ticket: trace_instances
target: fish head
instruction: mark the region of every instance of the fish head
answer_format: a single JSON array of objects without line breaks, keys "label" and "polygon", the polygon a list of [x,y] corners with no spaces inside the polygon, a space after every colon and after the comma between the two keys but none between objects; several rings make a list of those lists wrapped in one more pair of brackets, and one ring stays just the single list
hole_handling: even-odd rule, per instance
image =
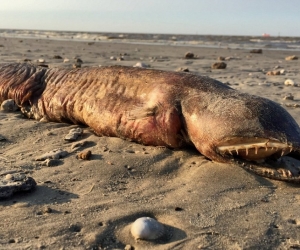
[{"label": "fish head", "polygon": [[226,162],[233,158],[241,158],[252,161],[260,161],[269,158],[278,158],[300,148],[300,130],[298,124],[286,110],[278,104],[270,100],[256,96],[242,93],[232,90],[225,90],[221,93],[213,95],[207,93],[188,98],[182,102],[182,111],[187,134],[190,140],[202,154],[214,161],[221,162]]}]

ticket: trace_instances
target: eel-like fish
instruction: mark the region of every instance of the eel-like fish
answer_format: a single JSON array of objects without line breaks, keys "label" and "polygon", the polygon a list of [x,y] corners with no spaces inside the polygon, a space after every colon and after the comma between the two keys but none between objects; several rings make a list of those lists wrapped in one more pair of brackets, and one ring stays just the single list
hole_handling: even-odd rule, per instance
[{"label": "eel-like fish", "polygon": [[[13,99],[27,117],[39,120],[84,124],[92,128],[97,135],[113,136],[131,140],[146,145],[164,146],[176,149],[192,144],[202,154],[215,162],[228,162],[234,159],[242,159],[244,163],[251,161],[257,162],[270,158],[278,158],[293,151],[299,151],[300,141],[300,130],[298,125],[289,113],[277,103],[267,99],[239,92],[220,82],[211,78],[192,74],[120,66],[98,67],[91,67],[76,69],[45,68],[27,64],[12,63],[0,65],[0,103],[8,99]],[[242,164],[249,169],[261,175],[271,178],[288,181],[300,182],[299,174],[286,170],[267,168],[265,172],[253,165]]]}]

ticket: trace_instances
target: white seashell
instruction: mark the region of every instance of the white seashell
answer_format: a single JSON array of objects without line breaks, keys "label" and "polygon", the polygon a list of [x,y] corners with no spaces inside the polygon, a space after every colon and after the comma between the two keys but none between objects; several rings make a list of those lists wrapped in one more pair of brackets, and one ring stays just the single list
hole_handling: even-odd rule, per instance
[{"label": "white seashell", "polygon": [[291,85],[289,86],[294,86],[295,84],[293,80],[289,79],[287,79],[288,80],[285,80],[284,84],[287,86]]},{"label": "white seashell", "polygon": [[38,62],[41,63],[45,63],[45,60],[43,59],[38,59]]},{"label": "white seashell", "polygon": [[68,58],[65,58],[63,62],[66,63],[70,61]]},{"label": "white seashell", "polygon": [[137,240],[137,239],[148,240],[154,240],[159,238],[163,236],[164,232],[164,228],[163,224],[152,218],[148,217],[141,217],[134,222],[131,227],[131,233],[133,237]]},{"label": "white seashell", "polygon": [[149,68],[149,65],[143,62],[138,62],[132,67],[145,68]]}]

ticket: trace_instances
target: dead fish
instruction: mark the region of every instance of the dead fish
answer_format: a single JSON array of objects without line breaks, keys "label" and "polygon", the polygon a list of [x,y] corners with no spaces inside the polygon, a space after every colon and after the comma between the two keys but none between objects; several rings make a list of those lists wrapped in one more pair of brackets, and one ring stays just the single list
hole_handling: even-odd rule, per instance
[{"label": "dead fish", "polygon": [[[195,146],[200,153],[212,160],[218,162],[229,162],[236,159],[241,159],[251,161],[260,161],[270,158],[279,158],[293,151],[299,152],[300,134],[299,126],[288,112],[278,104],[268,99],[239,92],[216,80],[206,77],[178,72],[174,72],[118,66],[69,69],[54,68],[48,69],[25,63],[0,65],[0,103],[8,99],[13,99],[24,114],[30,118],[46,121],[66,122],[87,125],[93,129],[97,135],[113,136],[131,140],[145,145],[164,146],[171,148],[180,148],[190,145]],[[283,177],[282,180],[300,182],[300,176]],[[263,175],[260,170],[259,174],[272,178],[270,175]]]}]

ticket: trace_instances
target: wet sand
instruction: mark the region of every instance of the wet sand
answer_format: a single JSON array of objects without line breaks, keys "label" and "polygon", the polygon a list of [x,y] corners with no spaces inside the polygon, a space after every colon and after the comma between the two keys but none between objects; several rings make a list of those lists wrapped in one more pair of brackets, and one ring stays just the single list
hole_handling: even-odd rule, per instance
[{"label": "wet sand", "polygon": [[[235,165],[215,163],[210,161],[192,149],[174,150],[158,147],[145,146],[116,138],[96,137],[89,128],[83,127],[84,133],[77,141],[89,141],[85,147],[73,152],[70,144],[63,139],[70,129],[78,126],[68,124],[46,123],[25,119],[19,112],[11,113],[0,112],[0,135],[7,139],[0,141],[0,172],[9,169],[22,170],[35,179],[38,185],[33,192],[17,194],[8,199],[0,201],[0,249],[124,249],[127,244],[134,249],[279,249],[300,248],[300,221],[299,208],[300,202],[299,185],[266,179],[250,173]],[[82,67],[91,66],[121,65],[132,66],[139,62],[144,62],[154,69],[174,71],[178,68],[188,68],[191,73],[209,76],[228,84],[232,87],[241,91],[265,97],[282,104],[300,125],[300,89],[299,60],[286,61],[285,57],[295,54],[299,57],[299,52],[266,50],[261,54],[251,54],[248,49],[201,48],[178,46],[129,44],[113,42],[85,42],[6,38],[0,38],[0,62],[23,62],[25,58],[36,64],[40,58],[50,67],[61,67],[72,68],[75,58],[80,58],[83,62]],[[155,218],[165,225],[165,235],[161,239],[152,241],[135,241],[130,234],[130,224],[136,219],[143,216],[149,216]],[[44,166],[34,158],[55,148],[62,148],[70,153],[57,166]],[[76,159],[76,153],[84,149],[92,150],[92,158],[88,161]],[[220,56],[225,57],[226,69],[211,69],[211,64],[217,62]],[[274,69],[285,71],[283,75],[267,76],[266,72]],[[192,51],[198,59],[184,59],[186,51]],[[283,84],[288,79],[294,80],[295,85],[290,87]],[[293,100],[285,99],[290,93],[294,96]],[[123,61],[110,60],[121,56]],[[63,59],[53,59],[57,54]]]}]

